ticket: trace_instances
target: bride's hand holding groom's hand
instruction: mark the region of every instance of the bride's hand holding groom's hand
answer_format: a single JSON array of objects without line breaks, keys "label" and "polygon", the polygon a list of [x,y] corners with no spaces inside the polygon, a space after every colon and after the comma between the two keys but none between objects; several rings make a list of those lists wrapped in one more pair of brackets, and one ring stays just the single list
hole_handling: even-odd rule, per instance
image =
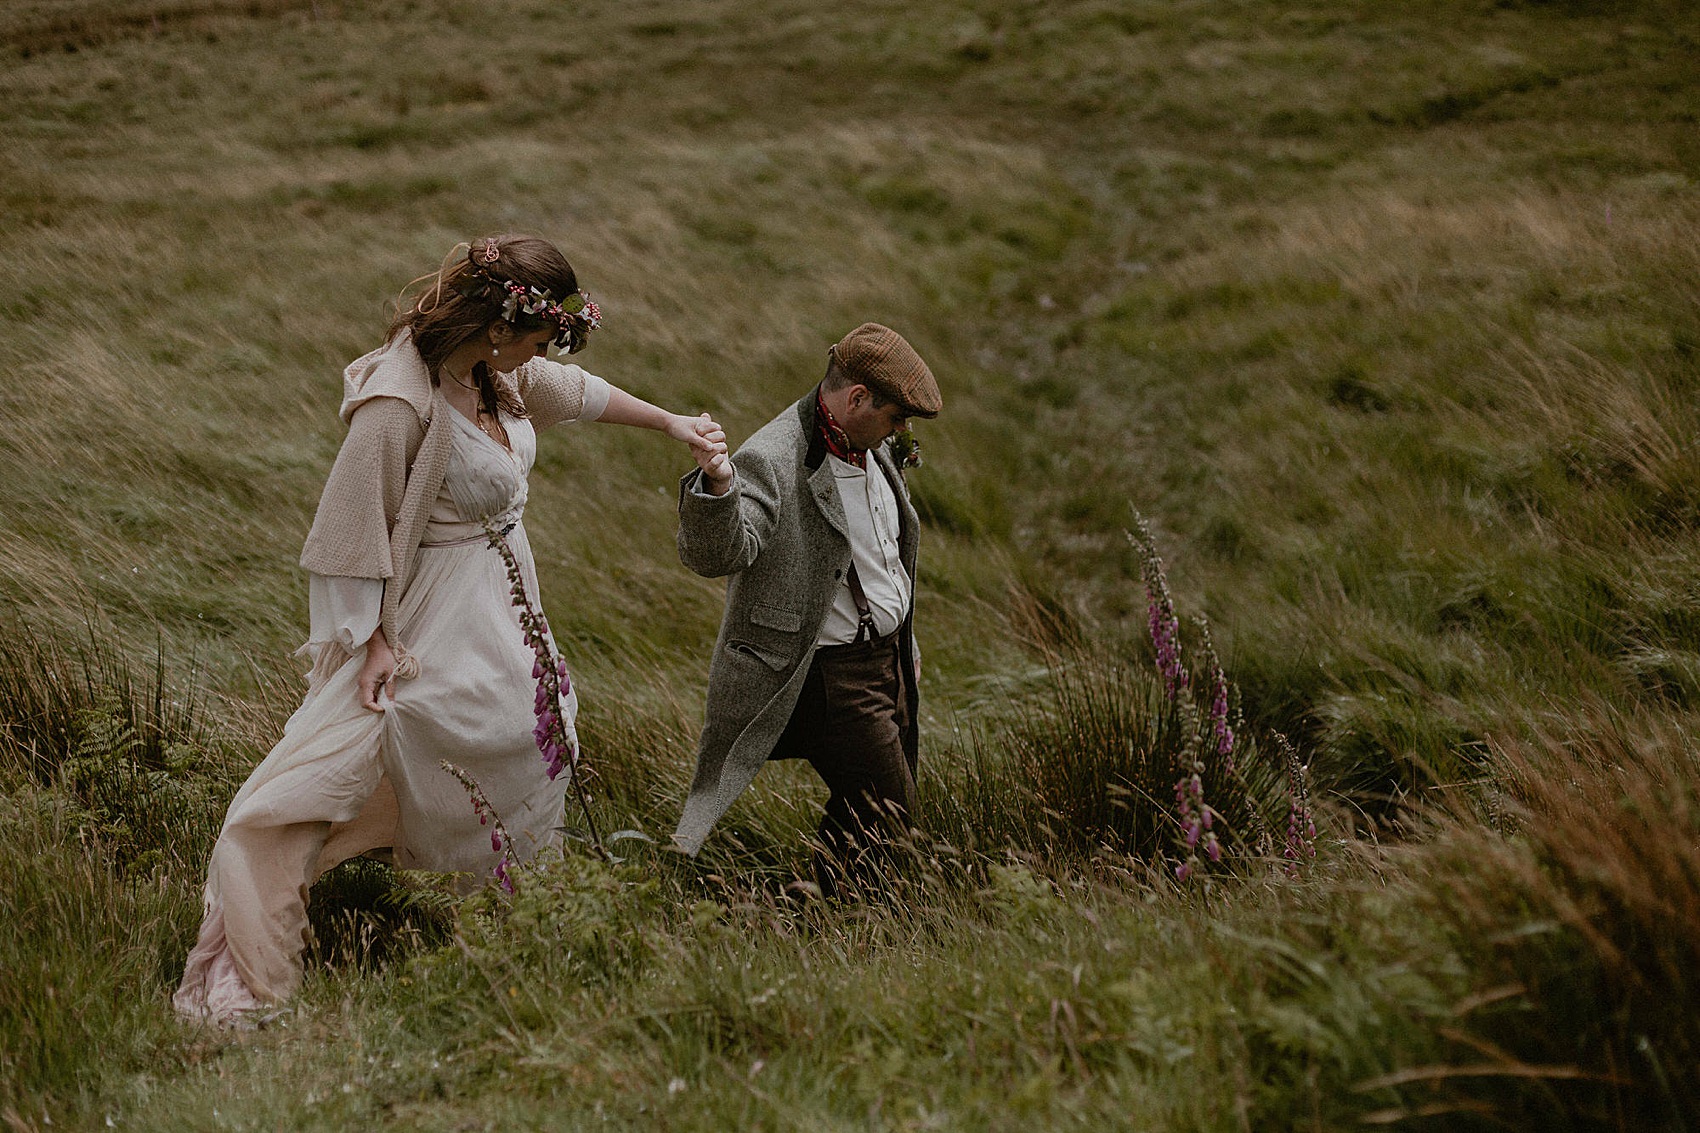
[{"label": "bride's hand holding groom's hand", "polygon": [[705,487],[712,495],[723,495],[730,487],[734,475],[728,454],[728,447],[723,429],[706,412],[695,418],[680,418],[689,434],[679,438],[691,446],[695,460],[704,475]]},{"label": "bride's hand holding groom's hand", "polygon": [[691,447],[700,460],[705,455],[724,454],[727,450],[724,430],[712,419],[709,413],[705,412],[695,417],[682,414],[672,414],[664,430],[667,435]]}]

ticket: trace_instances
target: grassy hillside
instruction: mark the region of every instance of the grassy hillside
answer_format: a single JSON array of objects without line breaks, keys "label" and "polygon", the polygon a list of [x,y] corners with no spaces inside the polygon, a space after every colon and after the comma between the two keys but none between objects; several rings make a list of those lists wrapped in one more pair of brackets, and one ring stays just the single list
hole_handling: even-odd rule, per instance
[{"label": "grassy hillside", "polygon": [[[123,1121],[144,1127],[565,1125],[1260,1128],[1387,1122],[1671,1123],[1700,1097],[1688,978],[1696,889],[1693,722],[1699,691],[1700,20],[1682,3],[1065,2],[1021,8],[968,3],[638,2],[582,12],[539,1],[31,0],[0,12],[0,133],[12,166],[0,203],[0,539],[7,903],[16,910],[0,998],[0,1115],[14,1129]],[[336,445],[340,366],[378,341],[390,298],[459,240],[495,228],[556,238],[607,315],[586,367],[671,408],[712,411],[741,439],[814,382],[826,344],[867,317],[904,330],[939,373],[947,404],[909,481],[923,513],[924,777],[922,883],[894,908],[796,909],[785,896],[822,792],[804,771],[770,768],[697,865],[649,856],[612,872],[581,862],[535,882],[512,910],[399,897],[392,877],[348,870],[320,895],[322,948],[299,1011],[248,1040],[177,1030],[163,1007],[196,920],[201,872],[224,802],[292,709],[306,593],[295,559]],[[544,437],[528,518],[550,613],[586,700],[582,725],[610,821],[665,834],[684,790],[721,590],[675,562],[672,495],[681,455],[654,435],[589,425]],[[1204,612],[1243,701],[1250,780],[1209,772],[1245,852],[1286,807],[1274,730],[1298,740],[1325,821],[1322,857],[1299,880],[1246,854],[1208,884],[1172,885],[1174,717],[1151,677],[1133,509],[1151,518],[1182,612]]]}]

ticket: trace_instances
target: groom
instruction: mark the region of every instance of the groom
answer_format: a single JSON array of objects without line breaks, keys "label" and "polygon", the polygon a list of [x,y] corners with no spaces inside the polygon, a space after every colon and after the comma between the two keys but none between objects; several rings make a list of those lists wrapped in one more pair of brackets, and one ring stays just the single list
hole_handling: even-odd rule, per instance
[{"label": "groom", "polygon": [[768,759],[807,758],[831,791],[819,832],[828,856],[816,858],[823,890],[888,835],[903,828],[914,805],[917,748],[916,695],[918,657],[911,629],[919,525],[896,460],[884,443],[912,417],[933,418],[943,405],[932,371],[902,336],[878,323],[864,323],[831,348],[822,383],[754,434],[735,455],[698,453],[698,468],[681,480],[678,545],[681,562],[707,577],[730,576],[725,611],[710,668],[707,709],[695,776],[674,840],[694,855],[715,823]]}]

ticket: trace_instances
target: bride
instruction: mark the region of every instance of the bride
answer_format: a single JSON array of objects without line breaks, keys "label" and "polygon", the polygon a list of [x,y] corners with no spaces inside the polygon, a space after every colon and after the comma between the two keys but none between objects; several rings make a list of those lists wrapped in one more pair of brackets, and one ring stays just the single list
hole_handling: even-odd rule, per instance
[{"label": "bride", "polygon": [[[307,935],[306,893],[318,875],[349,857],[386,848],[400,868],[488,874],[498,856],[459,782],[438,765],[445,758],[468,770],[504,821],[521,858],[552,842],[562,824],[565,777],[552,780],[533,739],[534,655],[522,636],[503,559],[490,545],[487,530],[504,531],[533,606],[542,607],[522,517],[538,429],[563,422],[598,421],[652,428],[705,453],[726,452],[724,433],[710,418],[667,413],[574,366],[545,358],[550,342],[576,353],[601,320],[564,256],[547,240],[504,234],[476,240],[402,305],[382,346],[347,366],[340,415],[349,430],[327,481],[300,563],[309,573],[308,693],[278,742],[236,794],[211,855],[201,927],[173,1005],[184,1016],[225,1021],[288,998],[298,987]],[[568,682],[559,711],[570,732],[578,704]]]}]

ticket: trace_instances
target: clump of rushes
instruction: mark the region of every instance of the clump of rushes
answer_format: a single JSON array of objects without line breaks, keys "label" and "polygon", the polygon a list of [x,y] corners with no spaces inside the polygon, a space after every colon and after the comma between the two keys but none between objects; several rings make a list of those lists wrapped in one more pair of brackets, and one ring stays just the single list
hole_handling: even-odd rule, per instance
[{"label": "clump of rushes", "polygon": [[514,893],[513,870],[518,864],[511,837],[499,815],[473,776],[463,768],[447,760],[440,760],[440,767],[459,781],[467,792],[480,823],[490,827],[492,850],[500,855],[493,872],[502,889],[509,894]]},{"label": "clump of rushes", "polygon": [[565,697],[571,692],[571,680],[564,660],[556,655],[545,617],[533,606],[516,559],[506,539],[506,532],[486,522],[485,529],[491,546],[502,557],[524,637],[536,656],[532,675],[538,683],[533,707],[537,720],[533,733],[551,781],[565,771],[581,811],[590,843],[601,857],[609,857],[593,818],[583,780],[579,746],[567,729],[563,706]]},{"label": "clump of rushes", "polygon": [[[1179,636],[1179,621],[1166,579],[1166,572],[1148,521],[1136,512],[1137,535],[1130,535],[1141,555],[1141,573],[1147,594],[1148,626],[1167,694],[1179,710],[1186,739],[1180,762],[1183,772],[1175,783],[1176,817],[1184,855],[1174,868],[1177,880],[1186,882],[1200,870],[1200,846],[1212,864],[1221,861],[1221,846],[1213,828],[1215,813],[1204,799],[1203,741],[1199,733],[1199,715],[1182,657]],[[1216,721],[1212,712],[1213,724],[1225,728],[1226,698],[1222,699],[1222,720]]]},{"label": "clump of rushes", "polygon": [[[1165,568],[1149,522],[1135,511],[1136,533],[1128,533],[1141,558],[1141,576],[1146,589],[1148,621],[1157,667],[1180,722],[1183,745],[1177,761],[1180,773],[1174,785],[1178,861],[1173,870],[1177,879],[1183,883],[1224,858],[1225,846],[1216,828],[1223,815],[1206,800],[1206,782],[1225,790],[1228,809],[1248,824],[1249,839],[1229,839],[1257,854],[1273,853],[1273,837],[1238,766],[1236,754],[1246,730],[1232,687],[1216,652],[1207,620],[1196,616],[1192,622],[1200,643],[1201,664],[1194,684],[1183,660],[1179,631],[1180,623],[1168,586]],[[1314,856],[1315,828],[1309,805],[1305,768],[1286,737],[1278,737],[1286,757],[1289,811],[1285,872],[1295,877],[1302,861]],[[1208,688],[1209,704],[1202,710],[1193,688]]]}]

